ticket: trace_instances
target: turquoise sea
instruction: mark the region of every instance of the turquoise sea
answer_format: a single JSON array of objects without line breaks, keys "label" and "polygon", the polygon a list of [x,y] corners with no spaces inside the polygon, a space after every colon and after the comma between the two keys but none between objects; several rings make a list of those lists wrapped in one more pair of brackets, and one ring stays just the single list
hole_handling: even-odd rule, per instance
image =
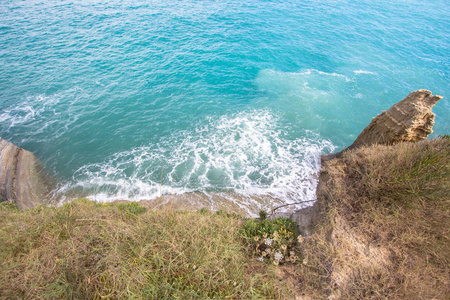
[{"label": "turquoise sea", "polygon": [[[450,2],[446,0],[361,0],[357,1],[311,0],[257,0],[103,1],[99,0],[65,1],[4,0],[0,2],[0,136],[36,154],[46,167],[61,182],[53,193],[58,202],[85,195],[98,201],[154,199],[163,194],[203,193],[207,195],[224,193],[231,200],[248,210],[304,200],[314,199],[321,154],[338,150],[350,145],[372,118],[403,98],[411,91],[423,88],[445,97],[432,109],[436,114],[435,134],[450,134]],[[251,199],[266,196],[275,199],[270,205]]]}]

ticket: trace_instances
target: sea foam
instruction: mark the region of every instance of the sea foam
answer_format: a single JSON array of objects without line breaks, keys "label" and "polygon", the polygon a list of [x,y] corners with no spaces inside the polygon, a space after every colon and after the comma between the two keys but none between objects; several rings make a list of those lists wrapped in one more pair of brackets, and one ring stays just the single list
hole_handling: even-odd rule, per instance
[{"label": "sea foam", "polygon": [[195,127],[191,130],[179,131],[153,145],[139,147],[112,155],[102,162],[86,165],[77,170],[71,180],[60,187],[57,193],[65,201],[68,195],[85,196],[101,202],[121,199],[134,201],[154,199],[165,194],[180,194],[194,192],[210,193],[233,192],[227,194],[229,199],[234,193],[241,202],[243,197],[250,197],[246,206],[251,206],[251,196],[261,197],[266,196],[277,199],[279,204],[315,199],[315,191],[320,163],[320,154],[324,151],[333,151],[334,145],[312,133],[302,139],[289,139],[278,124],[279,118],[266,110],[255,110],[217,118],[209,118],[206,125]]}]

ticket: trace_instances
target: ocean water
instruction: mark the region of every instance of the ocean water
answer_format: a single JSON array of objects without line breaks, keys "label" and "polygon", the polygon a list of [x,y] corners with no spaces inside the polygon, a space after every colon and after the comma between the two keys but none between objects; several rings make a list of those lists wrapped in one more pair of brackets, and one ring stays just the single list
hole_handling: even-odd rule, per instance
[{"label": "ocean water", "polygon": [[[53,193],[57,202],[83,196],[99,201],[156,199],[162,195],[200,193],[208,195],[226,193],[231,201],[246,201],[244,207],[249,213],[278,204],[314,199],[321,154],[336,151],[350,145],[372,118],[416,89],[423,88],[445,97],[432,109],[436,114],[435,134],[450,134],[450,25],[448,1],[388,0],[334,1],[330,0],[280,1],[249,0],[109,1],[94,0],[74,1],[27,1],[0,1],[0,136],[36,154],[46,167],[60,182]],[[277,199],[270,203],[259,203],[258,197]]]}]

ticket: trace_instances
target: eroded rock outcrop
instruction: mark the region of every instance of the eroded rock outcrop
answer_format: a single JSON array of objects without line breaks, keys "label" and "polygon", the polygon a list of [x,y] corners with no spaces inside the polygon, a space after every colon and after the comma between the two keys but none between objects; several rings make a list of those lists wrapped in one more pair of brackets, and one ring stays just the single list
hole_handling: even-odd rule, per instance
[{"label": "eroded rock outcrop", "polygon": [[426,139],[429,134],[433,132],[432,128],[434,124],[435,114],[431,111],[433,107],[443,96],[433,95],[429,90],[420,89],[409,94],[406,98],[395,104],[388,110],[383,112],[373,119],[371,123],[366,127],[354,142],[347,150],[358,148],[362,146],[367,146],[376,144],[391,145],[404,141],[413,142],[420,141]]},{"label": "eroded rock outcrop", "polygon": [[0,138],[0,190],[1,200],[16,203],[19,209],[31,208],[46,201],[50,189],[50,185],[47,177],[44,173],[40,163],[34,154]]}]

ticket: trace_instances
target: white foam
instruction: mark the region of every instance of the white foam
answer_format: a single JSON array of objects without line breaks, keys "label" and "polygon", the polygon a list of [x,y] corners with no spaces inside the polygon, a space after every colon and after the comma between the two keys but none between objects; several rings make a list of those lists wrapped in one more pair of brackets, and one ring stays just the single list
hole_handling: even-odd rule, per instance
[{"label": "white foam", "polygon": [[[204,125],[188,130],[176,132],[172,136],[164,138],[156,145],[145,146],[118,153],[108,158],[103,162],[84,166],[74,173],[72,181],[61,186],[58,192],[64,199],[70,195],[85,196],[101,202],[121,199],[134,201],[153,199],[165,194],[179,194],[197,191],[206,193],[211,192],[234,192],[240,197],[232,201],[252,201],[251,196],[267,196],[279,199],[283,203],[314,199],[317,182],[317,174],[320,167],[320,155],[322,151],[332,151],[334,147],[331,142],[321,139],[312,133],[307,137],[293,140],[287,138],[285,132],[280,129],[279,120],[268,111],[261,110],[241,113],[216,119],[210,118]],[[252,203],[236,203],[245,207],[252,205],[261,205],[256,202]]]},{"label": "white foam", "polygon": [[354,70],[356,71],[352,71],[357,75],[361,74],[378,75],[376,74],[378,73],[369,71],[361,70]]},{"label": "white foam", "polygon": [[37,117],[41,115],[44,111],[48,110],[56,102],[54,98],[50,97],[46,97],[43,95],[39,95],[35,97],[29,97],[23,102],[17,105],[4,110],[0,116],[0,122],[3,123],[8,124],[7,127],[9,128],[14,126],[19,125],[32,121]]},{"label": "white foam", "polygon": [[4,109],[0,115],[0,124],[3,130],[9,131],[15,127],[25,127],[34,134],[44,132],[50,127],[54,128],[48,132],[52,134],[51,138],[58,138],[64,132],[77,120],[79,115],[72,113],[72,107],[78,100],[79,89],[75,87],[60,93],[52,95],[41,95],[28,96],[22,101]]}]

